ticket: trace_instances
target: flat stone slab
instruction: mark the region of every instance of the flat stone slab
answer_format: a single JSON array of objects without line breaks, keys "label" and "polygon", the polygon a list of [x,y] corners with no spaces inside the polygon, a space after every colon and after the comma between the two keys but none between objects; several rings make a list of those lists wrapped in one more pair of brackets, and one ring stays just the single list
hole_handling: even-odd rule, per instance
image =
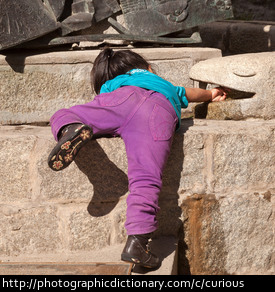
[{"label": "flat stone slab", "polygon": [[0,263],[0,275],[130,275],[132,268],[132,264],[128,263]]},{"label": "flat stone slab", "polygon": [[[31,256],[27,257],[23,255],[16,258],[10,259],[10,262],[0,262],[0,275],[131,275],[140,275],[144,274],[151,275],[173,275],[177,274],[177,252],[178,240],[172,236],[162,236],[153,239],[150,246],[153,253],[157,255],[161,261],[161,266],[157,269],[153,270],[136,266],[130,263],[124,262],[120,260],[121,253],[124,247],[124,244],[116,244],[100,249],[87,252],[77,253],[71,252],[69,257],[64,256],[50,255],[47,258],[48,262],[45,262],[45,257],[41,256]],[[59,262],[54,262],[58,258]]]},{"label": "flat stone slab", "polygon": [[[91,88],[90,78],[90,74],[95,58],[99,54],[100,50],[89,50],[85,51],[54,52],[41,54],[24,54],[12,53],[5,55],[0,55],[0,124],[47,123],[54,112],[62,108],[85,103],[93,99],[94,95]],[[189,87],[193,87],[193,81],[189,78],[188,73],[192,66],[199,61],[215,57],[221,56],[221,51],[217,49],[201,48],[149,48],[147,49],[135,49],[133,50],[146,58],[152,65],[157,74],[176,85]]]}]

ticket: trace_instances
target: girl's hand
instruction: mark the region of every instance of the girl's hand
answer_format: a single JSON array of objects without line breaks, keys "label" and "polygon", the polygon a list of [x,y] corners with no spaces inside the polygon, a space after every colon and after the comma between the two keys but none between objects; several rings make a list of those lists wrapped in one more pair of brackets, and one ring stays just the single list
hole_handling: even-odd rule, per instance
[{"label": "girl's hand", "polygon": [[215,88],[211,90],[212,97],[211,100],[213,102],[219,101],[223,101],[225,100],[227,96],[227,92],[221,87],[217,87],[219,88]]}]

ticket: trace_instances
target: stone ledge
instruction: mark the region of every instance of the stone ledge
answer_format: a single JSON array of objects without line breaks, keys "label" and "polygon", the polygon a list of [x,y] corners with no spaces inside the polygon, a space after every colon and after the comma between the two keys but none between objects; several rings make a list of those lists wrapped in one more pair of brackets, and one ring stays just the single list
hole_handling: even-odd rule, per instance
[{"label": "stone ledge", "polygon": [[[121,260],[121,253],[124,247],[124,244],[115,244],[117,245],[108,246],[101,249],[76,254],[72,253],[70,255],[62,254],[57,259],[57,255],[38,255],[26,257],[22,255],[18,257],[10,258],[5,263],[5,258],[1,257],[0,270],[0,274],[6,275],[10,274],[15,275],[26,275],[26,271],[22,269],[25,263],[29,275],[53,275],[51,274],[61,275],[72,274],[75,270],[76,274],[82,274],[91,270],[96,274],[101,271],[105,274],[119,275],[120,272],[128,269],[125,262],[125,268],[122,269],[118,267],[118,272],[115,268],[119,263],[124,264]],[[161,265],[157,270],[152,270],[136,266],[133,266],[129,273],[132,275],[140,275],[144,274],[149,275],[177,275],[177,239],[173,237],[164,237],[164,236],[153,240],[151,244],[152,252],[156,253],[161,258]],[[111,266],[112,270],[108,272],[108,266],[104,268],[104,264],[107,264]],[[103,265],[98,270],[96,263]],[[35,265],[28,267],[28,264],[33,264]],[[36,265],[39,265],[37,270],[35,270]],[[76,266],[71,267],[72,263]],[[92,265],[91,269],[88,265]]]},{"label": "stone ledge", "polygon": [[[1,101],[0,110],[0,124],[23,124],[48,122],[53,113],[62,108],[66,108],[78,104],[86,103],[94,97],[91,87],[90,80],[90,73],[95,58],[98,54],[100,50],[92,50],[88,51],[79,51],[57,52],[42,54],[37,53],[32,55],[16,54],[0,55],[0,97]],[[215,57],[220,57],[221,53],[219,49],[199,48],[156,48],[152,49],[133,49],[142,55],[152,64],[158,75],[165,78],[175,85],[193,87],[193,81],[189,78],[188,73],[193,65],[200,61]]]},{"label": "stone ledge", "polygon": [[[66,64],[93,63],[100,50],[94,49],[96,50],[71,51],[42,53],[37,52],[32,54],[26,52],[21,54],[15,53],[9,53],[6,55],[0,55],[0,66],[6,65],[23,66],[29,65],[56,64]],[[205,59],[216,57],[221,55],[220,50],[211,48],[144,48],[136,49],[138,48],[130,49],[135,52],[142,55],[149,60],[157,61],[158,60],[175,60],[188,58],[192,57],[195,61]]]}]

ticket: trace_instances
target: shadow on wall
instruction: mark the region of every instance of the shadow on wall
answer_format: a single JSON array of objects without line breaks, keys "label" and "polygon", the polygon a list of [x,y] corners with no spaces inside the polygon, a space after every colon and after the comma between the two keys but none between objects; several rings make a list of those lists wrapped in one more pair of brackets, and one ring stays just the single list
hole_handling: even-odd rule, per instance
[{"label": "shadow on wall", "polygon": [[[94,195],[88,206],[88,211],[90,215],[96,217],[105,216],[113,210],[117,204],[121,196],[125,195],[128,191],[128,180],[127,175],[110,160],[95,138],[87,144],[79,153],[75,161],[78,167],[88,178],[94,188]],[[178,193],[183,165],[184,155],[183,150],[184,134],[193,124],[192,118],[183,120],[181,129],[175,134],[169,158],[163,174],[163,187],[159,199],[160,211],[158,215],[159,227],[154,236],[154,237],[165,236],[173,236],[178,238],[179,232],[183,232],[181,217],[181,209],[178,205]],[[186,268],[188,271],[188,262],[186,258]],[[167,252],[173,247],[167,246]],[[186,253],[182,250],[181,254]],[[186,244],[183,249],[187,247]]]},{"label": "shadow on wall", "polygon": [[[178,248],[178,252],[180,256],[178,264],[179,265],[178,270],[181,274],[191,275],[189,259],[185,256],[187,255],[188,246],[185,241],[185,232],[181,218],[182,216],[182,210],[178,203],[179,195],[178,191],[180,187],[180,182],[183,168],[184,154],[183,150],[184,138],[184,133],[194,124],[193,119],[184,119],[180,130],[175,134],[169,158],[163,174],[163,185],[159,200],[160,212],[158,217],[159,223],[159,229],[157,234],[174,236],[179,239]],[[181,269],[183,265],[185,269]]]},{"label": "shadow on wall", "polygon": [[88,207],[88,211],[91,216],[97,217],[104,216],[111,212],[114,209],[118,202],[120,197],[126,194],[128,190],[128,180],[127,175],[110,160],[98,142],[94,139],[81,149],[75,161],[78,167],[88,178],[94,188],[94,195]]}]

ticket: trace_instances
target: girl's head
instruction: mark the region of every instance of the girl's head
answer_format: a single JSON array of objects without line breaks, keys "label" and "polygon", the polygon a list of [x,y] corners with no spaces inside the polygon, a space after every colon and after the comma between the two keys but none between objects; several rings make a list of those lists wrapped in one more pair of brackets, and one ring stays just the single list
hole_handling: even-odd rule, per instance
[{"label": "girl's head", "polygon": [[124,74],[133,69],[143,69],[147,70],[150,68],[150,64],[142,57],[138,54],[132,51],[128,50],[122,50],[114,51],[110,48],[106,48],[96,57],[94,64],[91,74],[91,79],[94,90],[96,94],[99,94],[102,86],[105,82],[116,77],[116,76]]}]

